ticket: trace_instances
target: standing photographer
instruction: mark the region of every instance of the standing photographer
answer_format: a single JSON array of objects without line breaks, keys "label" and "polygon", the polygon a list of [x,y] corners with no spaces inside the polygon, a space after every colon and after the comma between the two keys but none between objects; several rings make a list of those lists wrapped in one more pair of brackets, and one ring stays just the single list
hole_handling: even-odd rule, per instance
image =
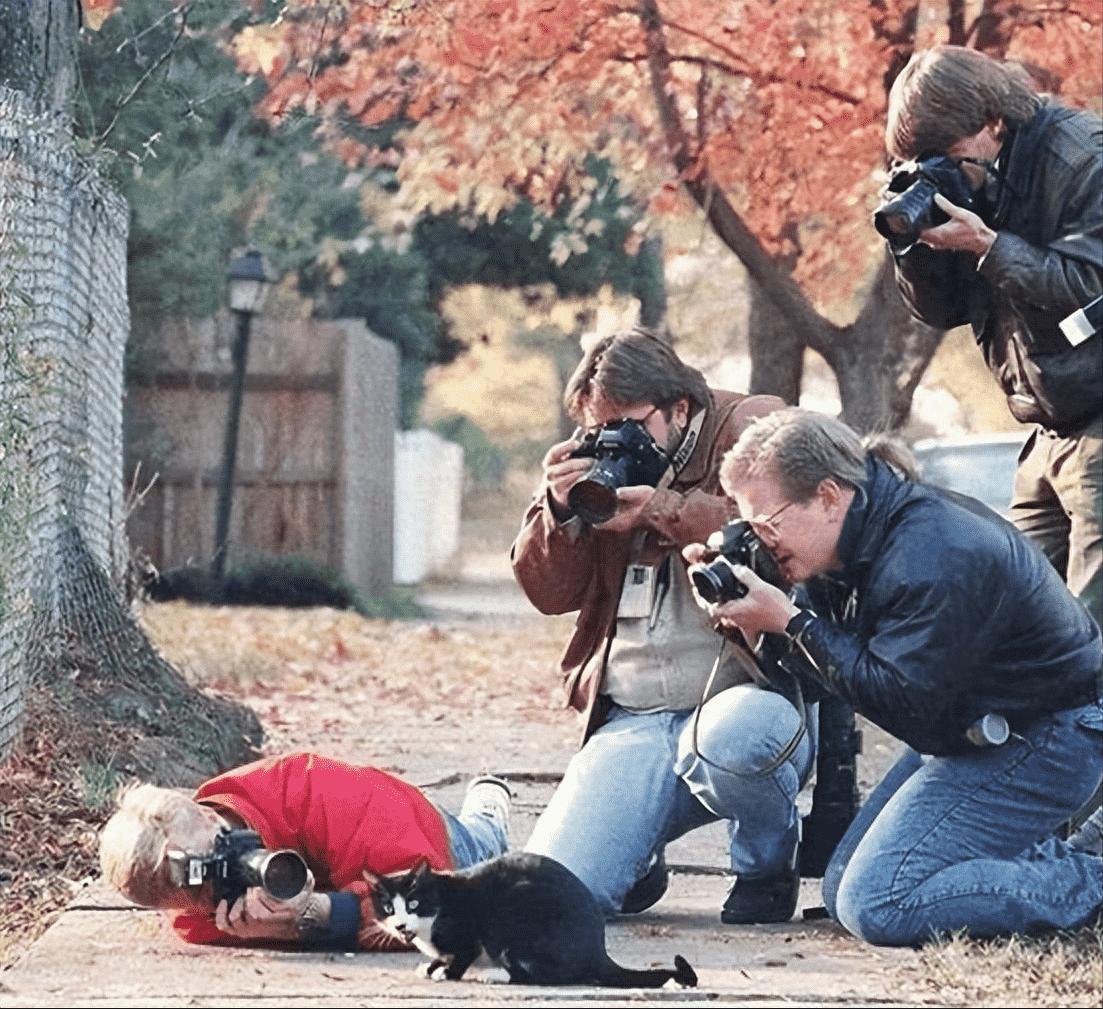
[{"label": "standing photographer", "polygon": [[[515,575],[531,602],[542,612],[580,614],[560,664],[569,705],[585,716],[584,742],[532,834],[527,849],[557,859],[585,882],[606,913],[642,911],[660,898],[668,885],[663,846],[689,830],[720,817],[731,821],[731,867],[738,877],[721,911],[728,923],[783,921],[794,913],[799,883],[796,862],[798,823],[795,799],[813,764],[814,744],[797,709],[784,697],[749,685],[746,671],[731,661],[716,673],[717,694],[693,717],[717,655],[717,639],[692,597],[680,548],[718,529],[732,514],[716,479],[719,459],[752,417],[781,407],[781,400],[710,391],[700,373],[681,362],[669,344],[639,328],[599,340],[589,348],[566,387],[566,410],[582,427],[571,440],[552,446],[544,458],[544,478],[511,551]],[[633,448],[609,455],[606,468],[624,479],[590,480],[597,433]],[[616,483],[613,514],[591,514],[595,497]]]},{"label": "standing photographer", "polygon": [[1103,619],[1103,335],[1066,335],[1058,324],[1103,294],[1103,124],[1097,114],[1070,109],[1036,94],[1022,68],[965,48],[944,46],[916,54],[894,83],[889,98],[885,143],[891,156],[919,160],[942,154],[957,163],[973,193],[973,211],[956,205],[940,194],[933,199],[950,220],[921,232],[915,245],[892,240],[900,290],[915,316],[933,327],[948,328],[969,323],[1016,420],[1035,425],[1020,458],[1011,510],[1013,522],[1035,540],[1099,624]]},{"label": "standing photographer", "polygon": [[[173,928],[188,943],[284,943],[307,948],[404,950],[408,948],[376,924],[366,872],[379,875],[408,870],[424,859],[435,869],[463,868],[506,851],[511,797],[506,782],[486,775],[471,782],[458,818],[438,809],[418,788],[382,771],[305,752],[263,759],[219,775],[199,786],[192,798],[172,789],[143,785],[128,790],[100,835],[100,861],[105,878],[126,897],[139,905],[176,911]],[[261,887],[251,886],[236,900],[217,900],[212,879],[190,885],[176,878],[169,853],[175,850],[210,859],[220,835],[234,830],[255,830],[265,848],[295,850],[307,864],[307,885],[291,900],[276,900]]]},{"label": "standing photographer", "polygon": [[791,582],[803,584],[802,606],[743,566],[734,571],[747,590],[745,597],[709,607],[721,626],[738,628],[751,641],[765,633],[782,667],[803,679],[807,692],[831,692],[911,747],[873,792],[836,850],[824,878],[824,899],[832,915],[854,934],[879,945],[914,945],[938,933],[965,928],[974,936],[1080,926],[1103,907],[1103,857],[1054,837],[1057,827],[1083,804],[1103,778],[1103,716],[1100,630],[1072,596],[1041,552],[1006,521],[970,498],[914,484],[838,419],[800,410],[784,410],[754,423],[722,461],[721,481]]}]

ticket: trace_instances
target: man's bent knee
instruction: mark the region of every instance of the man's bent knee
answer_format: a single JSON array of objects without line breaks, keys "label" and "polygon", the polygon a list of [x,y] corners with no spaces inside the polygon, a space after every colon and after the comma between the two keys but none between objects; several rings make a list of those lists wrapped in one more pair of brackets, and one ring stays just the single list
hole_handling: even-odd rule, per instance
[{"label": "man's bent knee", "polygon": [[[739,774],[757,774],[767,772],[785,758],[801,728],[801,718],[796,709],[781,695],[752,686],[739,686],[723,691],[704,705],[697,718],[696,735],[696,752],[710,763]],[[682,733],[693,733],[692,721]]]}]

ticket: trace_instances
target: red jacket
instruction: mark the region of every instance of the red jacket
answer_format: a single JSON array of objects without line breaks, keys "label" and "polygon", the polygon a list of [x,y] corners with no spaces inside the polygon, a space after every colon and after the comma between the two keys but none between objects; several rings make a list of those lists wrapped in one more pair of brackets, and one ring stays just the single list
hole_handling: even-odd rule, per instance
[{"label": "red jacket", "polygon": [[[360,898],[361,920],[358,944],[361,949],[408,949],[406,945],[381,930],[375,920],[369,885],[362,879],[365,868],[378,875],[407,870],[424,858],[437,870],[453,868],[446,826],[440,813],[416,787],[375,768],[359,767],[307,752],[263,759],[225,773],[199,786],[194,797],[200,803],[233,812],[261,836],[265,848],[292,848],[301,854],[312,871],[319,891],[349,890]],[[182,938],[191,943],[232,943],[237,940],[216,928],[212,917],[179,913],[172,924]]]}]

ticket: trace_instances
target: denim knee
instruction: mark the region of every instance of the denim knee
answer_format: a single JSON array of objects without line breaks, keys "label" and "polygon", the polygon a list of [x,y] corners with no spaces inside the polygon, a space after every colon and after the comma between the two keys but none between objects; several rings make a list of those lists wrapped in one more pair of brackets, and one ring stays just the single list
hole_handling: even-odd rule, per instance
[{"label": "denim knee", "polygon": [[[756,774],[765,771],[776,762],[800,729],[800,716],[794,707],[781,695],[745,684],[723,691],[705,704],[698,717],[696,737],[697,751],[710,762],[740,774]],[[692,723],[683,731],[692,732]]]},{"label": "denim knee", "polygon": [[[794,707],[782,696],[751,686],[738,686],[721,692],[701,709],[695,729],[693,717],[684,726],[679,736],[675,769],[699,801],[718,816],[729,818],[742,804],[766,801],[768,794],[790,804],[794,801],[812,761],[810,739],[798,739],[802,719]],[[796,737],[799,741],[787,757],[786,752]]]},{"label": "denim knee", "polygon": [[849,852],[844,852],[840,844],[832,855],[824,872],[821,883],[821,896],[824,905],[830,917],[835,920],[839,920],[837,910],[838,894],[842,879],[849,861]]},{"label": "denim knee", "polygon": [[863,882],[856,873],[844,871],[833,900],[834,907],[828,904],[829,910],[836,921],[854,935],[874,945],[885,946],[916,946],[929,936],[916,927],[916,922],[884,897],[875,895]]}]

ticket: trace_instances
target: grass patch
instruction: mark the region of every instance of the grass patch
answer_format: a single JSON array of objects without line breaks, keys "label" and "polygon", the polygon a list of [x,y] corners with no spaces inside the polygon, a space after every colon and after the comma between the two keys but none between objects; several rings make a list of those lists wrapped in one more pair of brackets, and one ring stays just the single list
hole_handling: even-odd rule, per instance
[{"label": "grass patch", "polygon": [[82,801],[85,807],[96,812],[110,811],[113,806],[114,797],[122,780],[117,772],[111,765],[92,760],[81,761],[80,774]]},{"label": "grass patch", "polygon": [[989,940],[973,940],[959,934],[922,947],[920,967],[923,983],[939,993],[940,1001],[973,1006],[1018,1006],[1097,1007],[1103,1004],[1103,924],[1073,932],[1059,933],[1039,938],[1018,936]]}]

